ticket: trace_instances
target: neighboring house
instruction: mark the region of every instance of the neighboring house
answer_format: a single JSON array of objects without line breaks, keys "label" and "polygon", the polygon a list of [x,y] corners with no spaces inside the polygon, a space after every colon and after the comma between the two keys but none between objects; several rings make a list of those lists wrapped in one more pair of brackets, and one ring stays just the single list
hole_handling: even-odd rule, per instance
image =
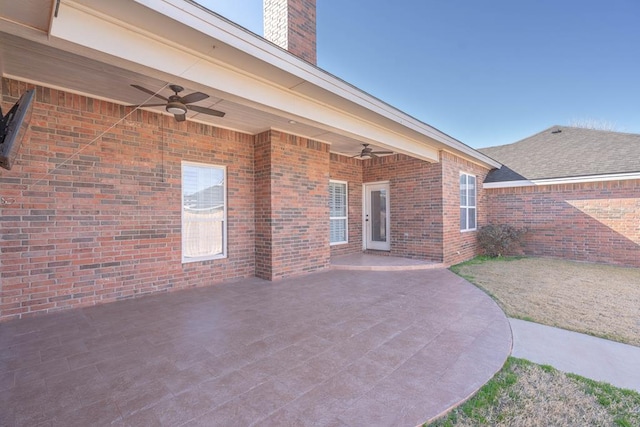
[{"label": "neighboring house", "polygon": [[[1,205],[0,320],[45,312],[253,276],[271,280],[327,269],[332,256],[367,251],[453,264],[477,255],[475,228],[487,221],[481,182],[500,163],[315,67],[315,0],[273,0],[266,3],[266,33],[278,46],[187,0],[137,1],[52,0],[4,2],[0,14],[3,112],[29,88],[37,90],[31,125],[11,170],[0,169],[0,195],[6,203]],[[174,94],[168,84],[181,85],[184,90]],[[130,107],[148,102],[157,106],[141,109]],[[370,155],[368,150],[390,154]]]},{"label": "neighboring house", "polygon": [[490,172],[483,184],[489,222],[509,224],[529,230],[523,238],[523,249],[526,254],[640,267],[640,135],[560,126],[555,126],[515,143],[478,150],[505,165]]}]

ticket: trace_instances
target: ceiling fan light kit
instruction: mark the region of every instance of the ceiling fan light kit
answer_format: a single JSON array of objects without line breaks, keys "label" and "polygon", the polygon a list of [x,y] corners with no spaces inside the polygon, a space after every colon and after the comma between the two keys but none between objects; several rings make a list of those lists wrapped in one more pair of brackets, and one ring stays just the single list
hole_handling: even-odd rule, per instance
[{"label": "ceiling fan light kit", "polygon": [[188,111],[187,110],[186,106],[178,102],[169,102],[166,107],[166,111],[170,113],[175,115],[177,114],[179,115],[184,114]]}]

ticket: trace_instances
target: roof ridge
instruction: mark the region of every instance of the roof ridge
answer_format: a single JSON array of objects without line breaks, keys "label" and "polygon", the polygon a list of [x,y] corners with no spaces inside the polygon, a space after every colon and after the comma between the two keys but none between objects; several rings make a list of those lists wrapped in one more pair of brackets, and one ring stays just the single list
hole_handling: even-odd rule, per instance
[{"label": "roof ridge", "polygon": [[514,143],[479,150],[504,165],[502,169],[492,171],[485,182],[507,181],[520,180],[519,176],[529,180],[540,179],[554,179],[566,177],[591,176],[640,172],[640,134],[633,134],[576,127],[556,125]]},{"label": "roof ridge", "polygon": [[558,125],[554,125],[550,127],[521,139],[511,143],[498,145],[487,147],[479,148],[478,151],[481,151],[485,149],[489,149],[506,147],[515,145],[526,140],[531,139],[541,134],[551,131],[555,128],[563,127],[559,125]]},{"label": "roof ridge", "polygon": [[640,134],[636,133],[615,131],[596,129],[585,128],[577,126],[558,125],[554,125],[534,134],[511,143],[480,148],[476,149],[481,152],[486,149],[489,150],[496,148],[500,148],[512,146],[534,138],[542,134],[558,129],[560,130],[567,129],[582,131],[592,133],[615,134],[632,136],[636,137],[640,137]]},{"label": "roof ridge", "polygon": [[636,136],[640,137],[640,134],[638,133],[624,132],[612,130],[598,129],[587,128],[578,126],[559,126],[557,127],[564,128],[578,130],[594,132],[606,133],[613,134],[618,134]]}]

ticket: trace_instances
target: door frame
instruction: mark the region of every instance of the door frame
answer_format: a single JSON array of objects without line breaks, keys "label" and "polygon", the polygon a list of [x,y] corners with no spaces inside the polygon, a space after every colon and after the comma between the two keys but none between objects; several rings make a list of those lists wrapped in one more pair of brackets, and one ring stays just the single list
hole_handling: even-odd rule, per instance
[{"label": "door frame", "polygon": [[[390,204],[391,200],[390,195],[390,181],[379,181],[377,182],[373,182],[363,183],[362,208],[362,227],[363,231],[362,235],[363,241],[363,250],[372,249],[370,250],[391,251],[390,218]],[[369,238],[371,231],[367,220],[367,216],[369,209],[368,203],[370,200],[370,191],[378,188],[385,188],[387,196],[386,199],[386,242],[378,244],[371,242]]]}]

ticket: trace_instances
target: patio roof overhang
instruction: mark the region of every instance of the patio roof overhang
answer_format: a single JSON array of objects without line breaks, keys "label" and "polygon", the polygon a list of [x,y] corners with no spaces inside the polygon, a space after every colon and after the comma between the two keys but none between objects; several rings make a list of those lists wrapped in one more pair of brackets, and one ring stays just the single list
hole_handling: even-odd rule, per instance
[{"label": "patio roof overhang", "polygon": [[[185,0],[109,0],[62,0],[59,4],[50,1],[48,28],[26,25],[15,18],[16,11],[0,12],[0,37],[3,75],[126,105],[143,103],[148,97],[129,85],[136,84],[158,91],[170,83],[185,86],[185,92],[202,91],[211,97],[196,104],[227,112],[224,118],[188,114],[188,118],[216,126],[253,134],[273,129],[330,143],[332,152],[348,155],[355,155],[364,143],[431,162],[439,162],[439,150],[446,150],[488,167],[499,167],[499,163],[432,127],[398,110],[191,1]],[[42,20],[45,11],[26,7],[32,2],[26,1],[20,13],[33,21]]]}]

